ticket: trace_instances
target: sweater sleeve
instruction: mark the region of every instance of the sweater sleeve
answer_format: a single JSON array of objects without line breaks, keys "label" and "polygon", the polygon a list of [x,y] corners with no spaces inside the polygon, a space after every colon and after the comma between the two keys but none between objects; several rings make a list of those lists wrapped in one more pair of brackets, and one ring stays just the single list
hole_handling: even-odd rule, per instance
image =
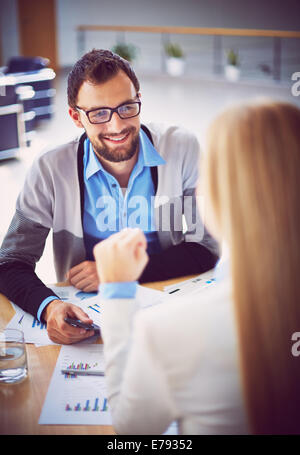
[{"label": "sweater sleeve", "polygon": [[[21,308],[36,317],[41,303],[47,298],[55,295],[52,290],[47,287],[42,282],[35,273],[32,267],[25,263],[15,261],[0,265],[0,292],[4,294],[8,299],[12,301]],[[60,298],[56,296],[58,300]]]},{"label": "sweater sleeve", "polygon": [[165,250],[158,254],[150,256],[149,261],[139,280],[140,283],[152,282],[157,281],[161,281],[182,276],[203,273],[213,268],[218,260],[218,256],[202,245],[194,242],[182,242],[181,244],[173,246]]},{"label": "sweater sleeve", "polygon": [[0,292],[20,307],[36,317],[40,305],[47,298],[54,295],[53,291],[45,286],[35,273],[35,265],[42,255],[44,250],[46,239],[52,226],[53,191],[50,177],[45,163],[41,159],[37,159],[27,174],[24,186],[17,200],[15,213],[0,249]]}]

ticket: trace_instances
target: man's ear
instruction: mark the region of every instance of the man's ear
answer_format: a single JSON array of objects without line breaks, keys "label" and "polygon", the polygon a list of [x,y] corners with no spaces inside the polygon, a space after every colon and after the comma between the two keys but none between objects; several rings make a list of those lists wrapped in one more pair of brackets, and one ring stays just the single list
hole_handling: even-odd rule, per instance
[{"label": "man's ear", "polygon": [[69,107],[69,111],[68,109],[69,114],[76,126],[80,128],[84,128],[84,127],[80,119],[80,114],[76,109]]}]

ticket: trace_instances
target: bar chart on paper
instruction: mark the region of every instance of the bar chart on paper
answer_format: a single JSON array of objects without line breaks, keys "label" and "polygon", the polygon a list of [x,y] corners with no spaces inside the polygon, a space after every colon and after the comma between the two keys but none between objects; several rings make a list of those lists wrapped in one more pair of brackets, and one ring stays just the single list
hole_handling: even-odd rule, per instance
[{"label": "bar chart on paper", "polygon": [[34,343],[38,345],[45,345],[54,344],[50,339],[47,332],[47,326],[45,322],[41,322],[31,315],[25,312],[20,308],[15,305],[14,306],[16,313],[10,321],[7,326],[9,328],[21,329],[23,331],[26,344],[27,343]]},{"label": "bar chart on paper", "polygon": [[91,400],[87,399],[85,403],[81,403],[79,402],[75,404],[71,405],[68,402],[65,407],[65,411],[73,411],[77,412],[80,411],[89,412],[87,411],[94,412],[105,412],[108,410],[107,403],[107,398],[102,398],[96,397],[95,399]]},{"label": "bar chart on paper", "polygon": [[[87,377],[79,376],[74,380],[68,382],[67,387],[64,388],[64,393],[57,402],[59,405],[59,409],[57,409],[55,417],[56,423],[73,424],[110,424],[111,420],[107,404],[106,389],[103,377]],[[63,422],[59,421],[63,418]]]},{"label": "bar chart on paper", "polygon": [[93,371],[94,370],[99,371],[104,371],[103,345],[97,344],[98,345],[93,344],[89,345],[65,346],[61,349],[61,366],[63,370]]},{"label": "bar chart on paper", "polygon": [[94,305],[88,305],[88,309],[92,309],[90,310],[97,312],[95,313],[101,314],[100,307],[101,306],[97,303],[92,304]]},{"label": "bar chart on paper", "polygon": [[75,377],[79,376],[73,371],[85,371],[97,369],[98,366],[99,367],[99,363],[97,362],[95,362],[91,364],[85,362],[81,362],[77,363],[73,361],[65,367],[65,370],[72,370],[72,373],[68,373],[66,372],[64,377],[67,379],[77,378]]},{"label": "bar chart on paper", "polygon": [[43,323],[39,321],[35,318],[34,317],[32,324],[32,328],[37,327],[41,330],[46,329],[47,325],[46,327],[46,323]]},{"label": "bar chart on paper", "polygon": [[[93,376],[82,376],[78,375],[76,378],[60,373],[68,367],[78,369],[103,369],[104,365],[103,349],[103,345],[98,344],[84,345],[62,346],[50,384],[40,417],[39,424],[70,425],[112,425],[112,420],[108,405],[106,388],[105,377]],[[177,425],[173,423],[164,434],[168,435],[177,434]]]},{"label": "bar chart on paper", "polygon": [[107,396],[106,391],[105,378],[100,376],[84,376],[73,374],[62,374],[61,371],[69,369],[82,371],[83,370],[104,370],[103,345],[97,344],[90,344],[92,345],[62,346],[43,407],[39,422],[41,424],[72,424],[95,425],[111,425],[111,418],[107,403]]},{"label": "bar chart on paper", "polygon": [[83,299],[74,303],[80,307],[83,311],[87,313],[94,323],[101,327],[101,314],[102,312],[101,307],[101,303],[98,295],[90,297],[87,299]]}]

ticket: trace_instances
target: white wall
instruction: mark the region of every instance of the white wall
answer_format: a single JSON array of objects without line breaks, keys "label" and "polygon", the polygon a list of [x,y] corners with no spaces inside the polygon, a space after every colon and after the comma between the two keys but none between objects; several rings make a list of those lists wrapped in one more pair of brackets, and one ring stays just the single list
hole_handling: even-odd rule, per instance
[{"label": "white wall", "polygon": [[[78,57],[75,28],[79,25],[118,25],[173,26],[214,27],[243,28],[255,28],[299,30],[300,4],[299,0],[254,0],[250,1],[245,0],[121,0],[57,0],[57,17],[59,60],[62,67],[74,64]],[[88,32],[86,51],[94,47],[107,47],[116,40],[116,34],[105,35],[101,32]],[[146,46],[156,40],[159,44],[160,37],[153,35],[143,39]],[[131,41],[131,34],[126,40]],[[139,35],[138,40],[142,39]]]},{"label": "white wall", "polygon": [[[84,0],[56,0],[57,22],[58,55],[60,66],[72,66],[78,57],[75,28],[80,24],[113,25],[153,25],[209,27],[255,28],[299,30],[300,4],[299,0],[230,0]],[[19,40],[17,20],[17,0],[0,0],[0,16],[2,51],[3,60],[6,62],[11,56],[18,55],[19,51]],[[156,58],[159,65],[159,56],[156,51],[160,46],[160,37],[156,35],[142,36],[128,35],[127,40],[131,41],[131,36],[141,42],[143,46],[149,49],[149,59]],[[88,35],[86,51],[93,47],[107,47],[116,41],[116,34],[105,34],[93,33]]]}]

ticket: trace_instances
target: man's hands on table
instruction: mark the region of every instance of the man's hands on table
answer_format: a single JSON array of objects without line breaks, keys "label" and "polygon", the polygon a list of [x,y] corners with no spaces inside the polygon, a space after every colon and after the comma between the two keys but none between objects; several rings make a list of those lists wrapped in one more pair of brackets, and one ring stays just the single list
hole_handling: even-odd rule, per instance
[{"label": "man's hands on table", "polygon": [[[47,329],[50,339],[54,342],[61,344],[72,344],[93,336],[95,331],[91,330],[87,330],[80,328],[73,327],[64,320],[66,316],[78,319],[83,322],[89,324],[93,323],[92,319],[81,309],[75,305],[59,300],[54,300],[48,304],[43,313],[42,317],[47,323]],[[70,284],[85,292],[94,292],[98,290],[99,280],[96,267],[96,263],[93,261],[83,261],[83,262],[71,268],[67,274],[66,278]]]},{"label": "man's hands on table", "polygon": [[83,310],[75,305],[58,300],[54,300],[49,303],[43,312],[42,318],[47,321],[47,329],[49,337],[53,342],[61,344],[72,344],[95,335],[93,330],[87,330],[80,328],[74,327],[67,323],[64,319],[67,316],[78,319],[83,322],[91,325],[93,322]]},{"label": "man's hands on table", "polygon": [[[148,256],[146,251],[147,245],[146,237],[141,230],[127,228],[116,234],[111,235],[108,239],[97,244],[94,249],[94,254],[96,261],[85,261],[73,267],[67,274],[67,278],[70,283],[77,288],[85,292],[92,292],[98,290],[99,283],[128,282],[137,280],[146,265],[148,261]],[[94,331],[88,331],[84,329],[74,327],[65,322],[64,318],[68,316],[72,318],[76,318],[85,323],[92,324],[93,322],[85,312],[80,308],[72,304],[58,300],[54,300],[48,304],[43,313],[42,317],[47,323],[48,334],[51,340],[57,343],[66,344],[72,344],[94,335]]]},{"label": "man's hands on table", "polygon": [[99,282],[96,265],[95,261],[84,261],[79,264],[71,268],[67,274],[66,277],[70,284],[81,290],[85,292],[94,292],[98,290]]}]

